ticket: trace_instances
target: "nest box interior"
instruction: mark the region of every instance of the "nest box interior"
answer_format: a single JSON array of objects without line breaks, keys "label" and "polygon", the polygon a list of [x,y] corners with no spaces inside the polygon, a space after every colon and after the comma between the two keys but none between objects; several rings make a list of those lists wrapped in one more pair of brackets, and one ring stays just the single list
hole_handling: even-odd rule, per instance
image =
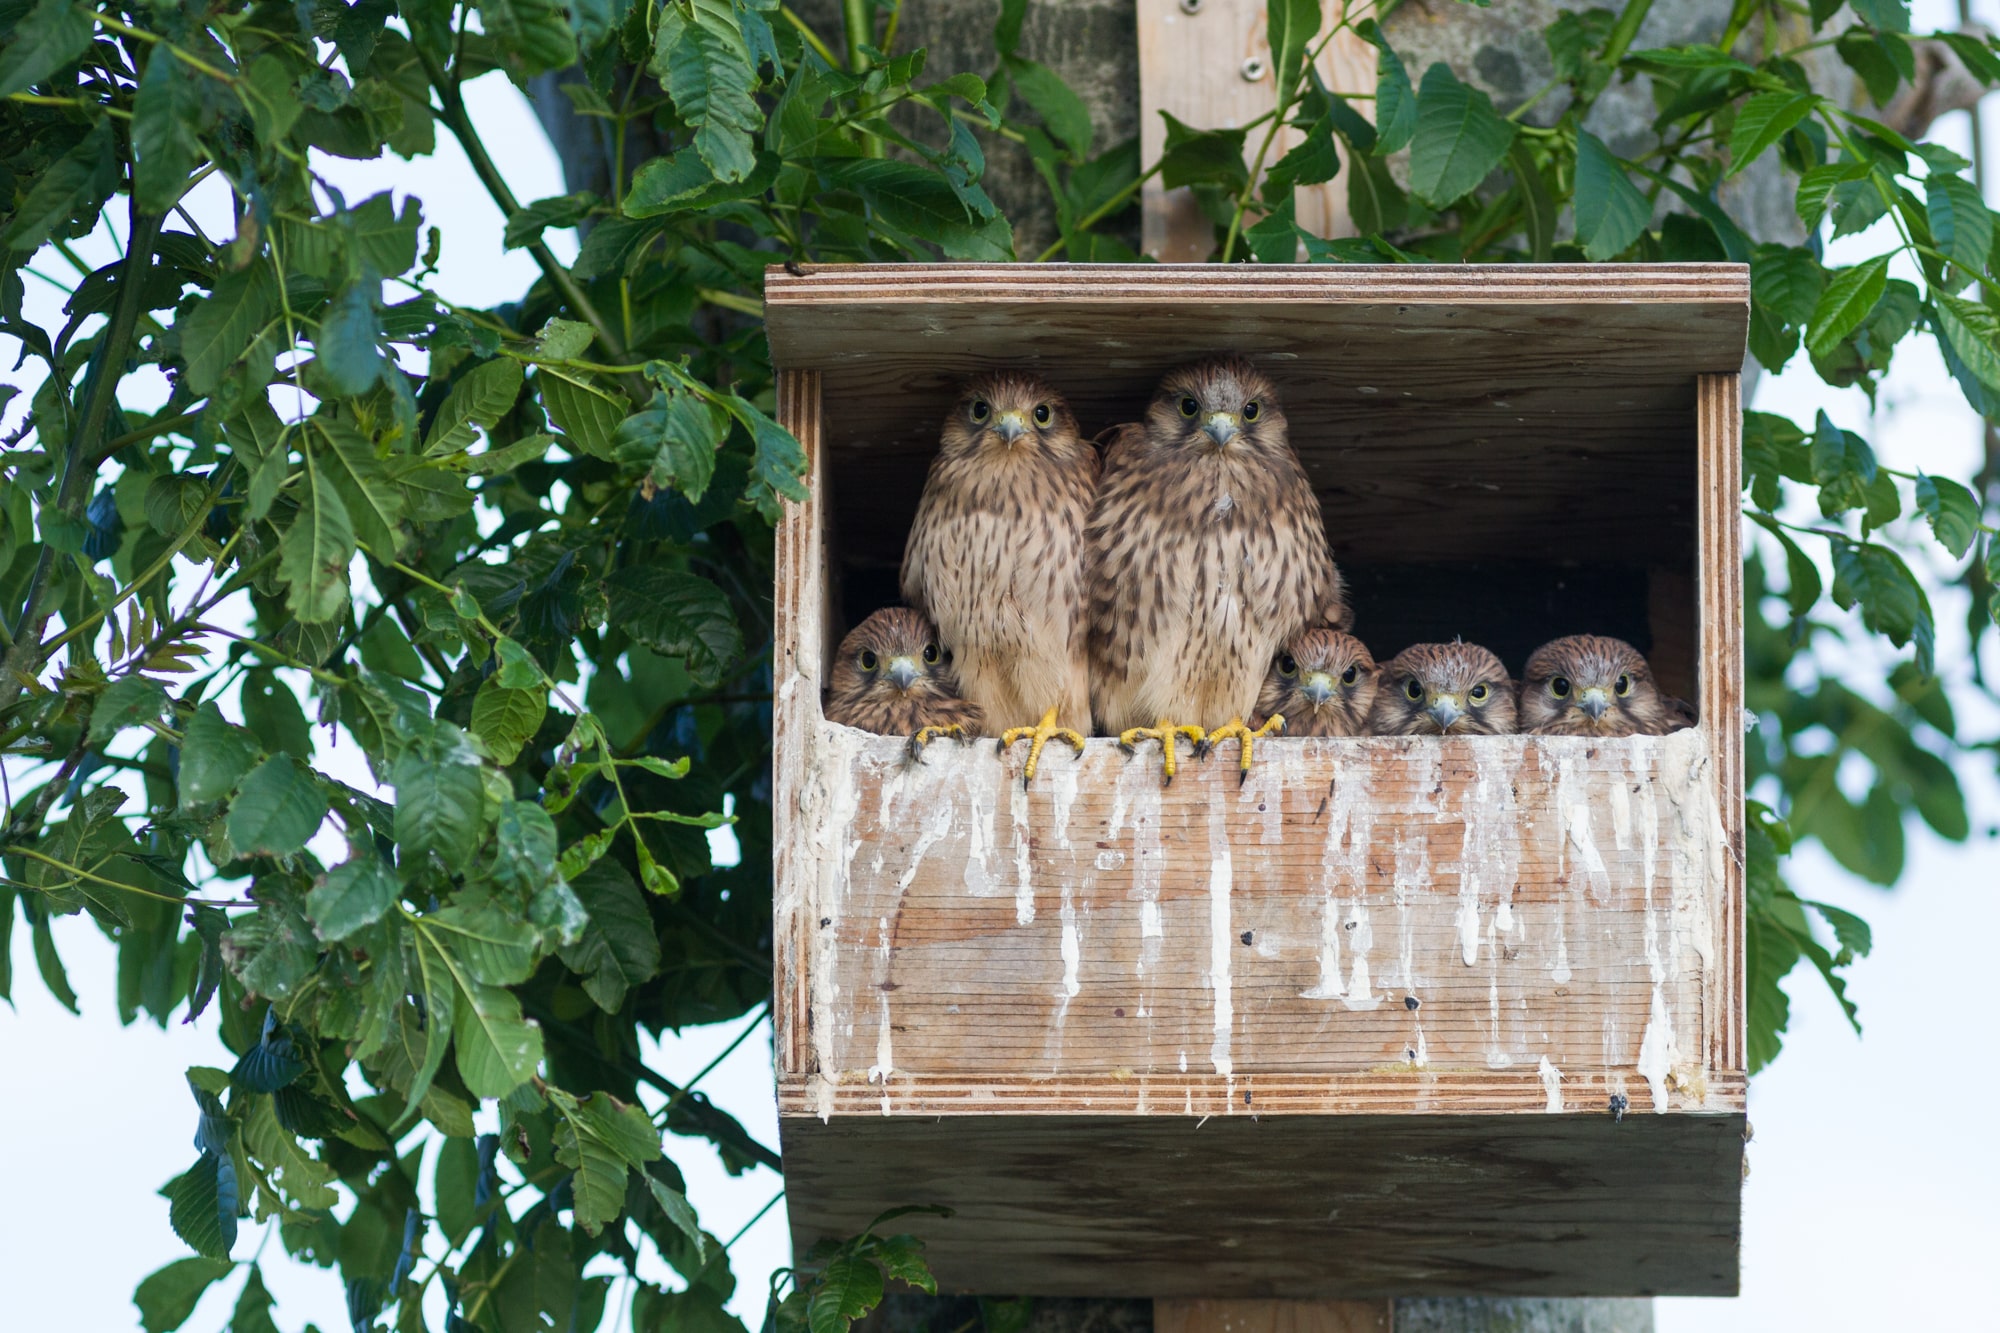
[{"label": "nest box interior", "polygon": [[[765,301],[782,418],[808,449],[813,495],[779,529],[776,810],[779,1104],[795,1239],[852,1233],[889,1206],[941,1202],[957,1213],[919,1223],[944,1284],[991,1294],[1329,1297],[1461,1292],[1567,1295],[1734,1291],[1743,1130],[1738,383],[1749,309],[1743,267],[877,266],[769,273]],[[1432,738],[1268,741],[1241,788],[1231,764],[1191,765],[1173,785],[1105,740],[1052,758],[1024,791],[1019,756],[945,746],[910,768],[898,742],[826,723],[819,708],[829,652],[849,624],[897,598],[897,568],[944,414],[972,372],[1026,365],[1063,390],[1086,433],[1135,418],[1171,366],[1223,350],[1249,356],[1275,380],[1352,596],[1358,633],[1382,661],[1410,642],[1461,637],[1492,647],[1515,672],[1534,645],[1563,633],[1614,633],[1647,652],[1664,687],[1696,702],[1697,728],[1654,739]]]}]

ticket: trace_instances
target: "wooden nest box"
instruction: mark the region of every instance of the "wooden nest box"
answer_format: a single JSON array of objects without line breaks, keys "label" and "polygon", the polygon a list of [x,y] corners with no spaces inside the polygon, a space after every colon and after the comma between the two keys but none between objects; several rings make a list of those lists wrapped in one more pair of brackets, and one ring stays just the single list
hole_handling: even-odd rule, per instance
[{"label": "wooden nest box", "polygon": [[[778,534],[776,665],[776,1060],[791,1225],[801,1248],[901,1204],[949,1204],[951,1218],[911,1218],[945,1287],[993,1294],[1320,1298],[1429,1294],[1728,1294],[1736,1291],[1745,1124],[1739,396],[1749,290],[1742,266],[870,266],[769,273],[765,301],[782,418],[812,460],[812,500],[789,509]],[[1225,752],[1163,788],[1157,757],[1095,739],[1079,759],[1057,745],[1024,793],[1022,753],[942,743],[912,768],[902,744],[823,720],[830,652],[848,626],[896,597],[896,569],[943,418],[964,378],[983,367],[1032,366],[1066,393],[1086,433],[1136,418],[1164,370],[1221,350],[1247,355],[1275,379],[1353,596],[1357,631],[1381,661],[1410,642],[1462,636],[1495,649],[1516,673],[1534,645],[1563,633],[1613,633],[1647,652],[1664,687],[1697,703],[1699,726],[1664,738],[1280,739],[1263,743],[1244,786]]]}]

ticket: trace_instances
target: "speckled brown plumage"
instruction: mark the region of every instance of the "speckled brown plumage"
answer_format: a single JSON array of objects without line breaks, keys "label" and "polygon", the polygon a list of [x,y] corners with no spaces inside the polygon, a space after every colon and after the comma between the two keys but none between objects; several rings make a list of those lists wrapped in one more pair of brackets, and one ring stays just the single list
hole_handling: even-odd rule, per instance
[{"label": "speckled brown plumage", "polygon": [[931,617],[955,659],[963,692],[996,728],[1034,721],[1055,705],[1060,724],[1088,732],[1090,720],[1085,643],[1087,580],[1084,528],[1098,481],[1099,459],[1058,392],[1031,374],[1000,372],[975,378],[949,412],[907,544],[901,575],[904,597]]},{"label": "speckled brown plumage", "polygon": [[1378,683],[1379,669],[1368,649],[1359,639],[1335,629],[1310,629],[1295,637],[1272,663],[1259,695],[1254,723],[1260,726],[1274,713],[1283,715],[1285,736],[1356,736],[1368,734],[1368,720]]},{"label": "speckled brown plumage", "polygon": [[1557,639],[1538,648],[1527,660],[1519,690],[1520,729],[1536,734],[1611,737],[1637,735],[1662,735],[1690,724],[1692,711],[1684,702],[1661,694],[1644,657],[1626,641],[1603,636],[1579,635]]},{"label": "speckled brown plumage", "polygon": [[1252,714],[1263,677],[1281,646],[1306,627],[1345,615],[1340,581],[1329,551],[1317,498],[1291,445],[1275,386],[1244,358],[1217,358],[1170,371],[1154,393],[1143,425],[1127,425],[1108,441],[1104,478],[1091,519],[1090,659],[1092,707],[1100,730],[1112,734],[1165,719],[1210,727]]},{"label": "speckled brown plumage", "polygon": [[929,621],[916,611],[896,606],[874,612],[844,638],[835,655],[824,712],[829,720],[880,734],[911,735],[926,727],[961,726],[969,736],[985,733],[980,709],[962,697],[953,664]]},{"label": "speckled brown plumage", "polygon": [[1516,690],[1499,658],[1481,646],[1456,642],[1447,644],[1419,644],[1408,647],[1383,666],[1371,714],[1369,729],[1375,735],[1484,735],[1513,733],[1516,729]]}]

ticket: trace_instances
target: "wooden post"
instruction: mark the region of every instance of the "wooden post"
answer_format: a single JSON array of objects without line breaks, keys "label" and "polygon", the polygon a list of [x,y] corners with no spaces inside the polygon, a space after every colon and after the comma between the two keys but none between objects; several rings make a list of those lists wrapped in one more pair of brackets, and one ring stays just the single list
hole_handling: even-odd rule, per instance
[{"label": "wooden post", "polygon": [[1154,1301],[1154,1333],[1393,1333],[1393,1301],[1339,1301],[1163,1299]]},{"label": "wooden post", "polygon": [[[1266,30],[1266,0],[1137,0],[1142,161],[1157,162],[1165,143],[1163,111],[1195,129],[1233,129],[1273,109],[1276,93]],[[1142,196],[1142,242],[1145,253],[1163,262],[1200,262],[1213,250],[1213,230],[1188,189],[1167,191],[1156,178],[1146,183]],[[1327,43],[1317,64],[1324,81],[1336,92],[1373,90],[1373,48],[1346,30]],[[1297,192],[1297,222],[1309,232],[1327,238],[1352,235],[1344,174],[1323,185],[1302,187]],[[1295,130],[1284,130],[1268,158],[1273,161],[1302,137]],[[1321,0],[1328,25],[1344,10],[1345,0]],[[1246,155],[1253,158],[1263,131],[1252,132]],[[1372,118],[1372,101],[1357,103],[1357,109]]]}]

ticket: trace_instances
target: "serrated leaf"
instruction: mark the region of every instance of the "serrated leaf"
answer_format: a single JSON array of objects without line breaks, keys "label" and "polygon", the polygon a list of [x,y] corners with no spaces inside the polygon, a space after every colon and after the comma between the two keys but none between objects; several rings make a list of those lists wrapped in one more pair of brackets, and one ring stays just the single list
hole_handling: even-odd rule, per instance
[{"label": "serrated leaf", "polygon": [[1384,158],[1410,144],[1417,128],[1418,116],[1417,95],[1403,62],[1383,36],[1376,21],[1370,17],[1355,25],[1355,33],[1377,48],[1378,72],[1375,109],[1376,143],[1372,152]]},{"label": "serrated leaf", "polygon": [[660,81],[683,120],[694,129],[694,147],[720,180],[729,181],[744,179],[755,166],[755,138],[764,128],[764,117],[752,94],[760,84],[735,13],[725,0],[691,0],[687,6],[675,5],[663,9],[656,31],[649,70]]},{"label": "serrated leaf", "polygon": [[476,694],[471,717],[471,729],[485,741],[496,761],[504,765],[513,763],[526,741],[535,735],[546,713],[546,692],[540,688],[512,689],[500,685],[497,680],[488,680]]},{"label": "serrated leaf", "polygon": [[1789,91],[1756,93],[1738,109],[1730,140],[1731,163],[1727,174],[1734,177],[1809,115],[1819,103],[1817,95]]},{"label": "serrated leaf", "polygon": [[698,1259],[705,1259],[705,1238],[695,1213],[683,1192],[672,1188],[655,1177],[647,1176],[647,1185],[656,1204],[671,1224],[684,1235],[695,1248]]},{"label": "serrated leaf", "polygon": [[1601,141],[1587,131],[1578,130],[1575,182],[1575,213],[1577,238],[1584,243],[1586,258],[1600,263],[1626,250],[1638,239],[1652,215],[1652,203],[1632,184],[1621,163]]},{"label": "serrated leaf", "polygon": [[1833,271],[1812,315],[1806,339],[1807,350],[1818,356],[1826,356],[1860,326],[1881,298],[1887,286],[1888,255],[1879,255],[1853,267]]},{"label": "serrated leaf", "polygon": [[595,195],[585,190],[561,196],[540,200],[524,206],[507,219],[503,237],[503,249],[524,248],[541,239],[544,230],[571,228],[588,216],[599,201]]},{"label": "serrated leaf", "polygon": [[1935,293],[1938,308],[1940,329],[1948,348],[1967,372],[1979,383],[2000,393],[2000,317],[1982,303],[1968,301],[1942,293]]},{"label": "serrated leaf", "polygon": [[229,810],[227,826],[230,843],[241,854],[280,857],[299,853],[325,817],[329,807],[319,783],[290,756],[281,754],[266,760],[245,779]]},{"label": "serrated leaf", "polygon": [[574,879],[599,860],[608,849],[617,832],[616,828],[606,828],[579,839],[563,850],[558,861],[558,872],[564,879]]},{"label": "serrated leaf", "polygon": [[562,963],[584,978],[584,990],[606,1012],[618,1012],[629,989],[649,980],[658,971],[661,957],[659,943],[645,900],[625,870],[613,860],[601,860],[571,879],[572,889],[590,917],[578,940],[560,951]]},{"label": "serrated leaf", "polygon": [[1499,116],[1485,92],[1460,81],[1444,63],[1438,61],[1426,71],[1417,97],[1417,122],[1410,153],[1410,180],[1412,193],[1439,208],[1473,191],[1502,161],[1515,138],[1516,126]]},{"label": "serrated leaf", "polygon": [[1160,167],[1160,177],[1164,188],[1171,189],[1198,184],[1212,184],[1238,191],[1248,180],[1248,169],[1243,157],[1247,132],[1242,130],[1197,130],[1179,121],[1169,113],[1162,111],[1166,132]]},{"label": "serrated leaf", "polygon": [[405,749],[392,768],[391,779],[397,795],[394,822],[396,842],[401,850],[406,874],[430,855],[436,855],[447,868],[468,863],[481,838],[485,796],[478,758],[457,728],[441,721],[432,735]]},{"label": "serrated leaf", "polygon": [[377,382],[387,365],[377,344],[378,324],[375,308],[379,293],[379,282],[365,277],[345,284],[323,311],[314,339],[315,372],[332,392],[348,397],[363,394]]},{"label": "serrated leaf", "polygon": [[393,557],[402,543],[397,531],[405,516],[404,493],[391,481],[381,460],[376,457],[372,443],[349,422],[314,418],[315,425],[329,447],[314,451],[315,480],[332,486],[339,494],[343,509],[352,524],[357,543],[384,557]]},{"label": "serrated leaf", "polygon": [[332,1208],[339,1200],[333,1169],[314,1157],[291,1131],[280,1122],[274,1097],[260,1096],[250,1099],[250,1108],[243,1124],[244,1149],[265,1168],[272,1182],[295,1206],[305,1209]]},{"label": "serrated leaf", "polygon": [[536,1075],[544,1048],[540,1028],[522,1018],[517,997],[500,987],[472,981],[459,973],[460,990],[453,1030],[457,1068],[469,1091],[482,1098],[503,1097]]},{"label": "serrated leaf", "polygon": [[595,338],[595,332],[588,323],[552,317],[542,327],[537,336],[537,355],[558,360],[565,360],[579,357],[588,350]]},{"label": "serrated leaf", "polygon": [[151,47],[132,106],[131,141],[136,159],[133,170],[133,187],[141,204],[149,210],[164,212],[177,202],[187,186],[187,178],[205,154],[198,138],[206,76],[182,63],[165,44]]},{"label": "serrated leaf", "polygon": [[852,1322],[871,1312],[882,1301],[884,1286],[881,1270],[869,1259],[844,1255],[830,1262],[823,1271],[809,1301],[807,1317],[809,1333],[847,1333]]},{"label": "serrated leaf", "polygon": [[460,900],[423,917],[424,928],[446,947],[474,981],[487,985],[504,986],[520,984],[531,975],[538,960],[536,931],[483,895],[462,895]]},{"label": "serrated leaf", "polygon": [[575,36],[560,9],[550,0],[479,0],[478,6],[483,31],[497,40],[516,82],[524,85],[528,77],[571,66],[579,59]]},{"label": "serrated leaf", "polygon": [[535,381],[550,416],[563,431],[568,440],[584,453],[606,460],[615,460],[614,436],[626,413],[625,400],[596,387],[593,383],[542,367],[537,372]]},{"label": "serrated leaf", "polygon": [[511,409],[522,387],[524,371],[521,362],[501,356],[473,368],[458,380],[437,412],[423,446],[424,454],[434,456],[467,450],[478,440],[475,428],[489,429]]},{"label": "serrated leaf", "polygon": [[343,940],[378,920],[395,905],[402,889],[392,868],[371,848],[355,853],[351,859],[326,872],[307,895],[305,907],[320,939],[328,941]]},{"label": "serrated leaf", "polygon": [[168,694],[159,682],[140,676],[127,676],[111,683],[99,696],[92,710],[88,738],[92,745],[102,744],[126,728],[140,726],[157,719],[167,706]]},{"label": "serrated leaf", "polygon": [[1973,274],[1984,273],[1994,237],[1993,217],[1973,182],[1960,176],[1934,172],[1926,180],[1926,213],[1937,249]]},{"label": "serrated leaf", "polygon": [[1018,56],[1009,56],[1002,61],[1014,90],[1035,112],[1048,132],[1066,148],[1072,160],[1080,162],[1089,156],[1093,135],[1092,121],[1088,107],[1060,76],[1046,66]]},{"label": "serrated leaf", "polygon": [[186,367],[189,386],[198,394],[212,394],[231,365],[247,352],[253,340],[279,313],[277,287],[268,265],[259,260],[242,270],[222,274],[209,297],[199,302],[175,325],[180,334],[181,354]]},{"label": "serrated leaf", "polygon": [[714,685],[742,653],[742,637],[726,597],[712,582],[695,575],[654,566],[633,566],[619,572],[606,581],[611,621],[640,643],[665,656],[684,659],[691,679],[701,686]]},{"label": "serrated leaf", "polygon": [[42,83],[59,70],[77,60],[88,50],[95,25],[85,12],[70,0],[39,0],[33,9],[15,25],[0,48],[0,98],[6,98]]},{"label": "serrated leaf", "polygon": [[141,1326],[146,1333],[172,1333],[184,1324],[210,1285],[233,1270],[226,1261],[195,1257],[173,1261],[144,1278],[132,1297],[141,1314]]},{"label": "serrated leaf", "polygon": [[214,1260],[226,1261],[236,1238],[238,1190],[231,1159],[203,1153],[194,1167],[161,1190],[170,1201],[169,1220],[174,1233],[196,1253]]},{"label": "serrated leaf", "polygon": [[1761,525],[1779,541],[1786,555],[1788,584],[1787,602],[1794,619],[1806,616],[1817,603],[1823,590],[1822,579],[1816,566],[1791,537],[1778,525],[1777,520],[1766,514],[1754,513],[1749,516]]},{"label": "serrated leaf", "polygon": [[1978,538],[1981,528],[1981,507],[1971,490],[1950,479],[1923,474],[1916,481],[1915,494],[1918,507],[1929,521],[1936,538],[1955,559],[1963,557]]},{"label": "serrated leaf", "polygon": [[287,604],[301,623],[324,623],[341,619],[351,606],[347,571],[357,548],[353,523],[336,487],[308,451],[304,481],[307,490],[301,508],[280,542],[279,576],[289,587]]},{"label": "serrated leaf", "polygon": [[716,467],[716,453],[726,435],[727,418],[722,409],[693,393],[656,390],[648,406],[623,420],[614,435],[613,450],[622,461],[647,461],[654,486],[679,491],[691,503],[698,503],[706,491]]}]

